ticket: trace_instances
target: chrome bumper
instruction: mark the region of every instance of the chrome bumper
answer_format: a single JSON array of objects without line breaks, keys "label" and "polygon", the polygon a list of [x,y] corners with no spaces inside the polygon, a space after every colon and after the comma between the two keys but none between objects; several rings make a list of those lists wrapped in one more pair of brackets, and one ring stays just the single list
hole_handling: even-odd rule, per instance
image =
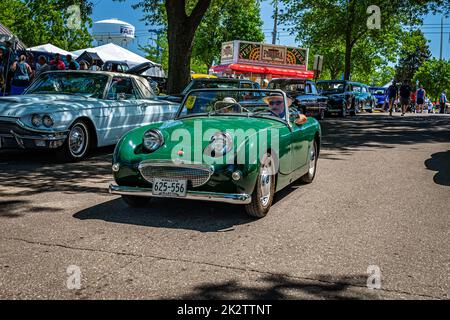
[{"label": "chrome bumper", "polygon": [[[174,197],[176,199],[200,200],[203,201],[218,202],[232,204],[249,204],[251,201],[251,196],[247,194],[230,194],[209,192],[195,191],[188,191],[185,197],[180,198]],[[136,196],[149,197],[160,197],[152,194],[152,189],[148,188],[129,187],[110,185],[109,188],[109,193],[113,194],[122,195]],[[161,197],[164,198],[171,198],[169,197]]]},{"label": "chrome bumper", "polygon": [[36,144],[37,141],[41,141],[43,145],[34,145],[33,147],[43,147],[53,149],[62,146],[64,142],[67,138],[67,132],[59,132],[49,133],[38,135],[22,135],[18,134],[12,130],[10,130],[10,134],[0,134],[0,138],[8,138],[13,139],[20,148],[25,149],[29,147],[25,141]]}]

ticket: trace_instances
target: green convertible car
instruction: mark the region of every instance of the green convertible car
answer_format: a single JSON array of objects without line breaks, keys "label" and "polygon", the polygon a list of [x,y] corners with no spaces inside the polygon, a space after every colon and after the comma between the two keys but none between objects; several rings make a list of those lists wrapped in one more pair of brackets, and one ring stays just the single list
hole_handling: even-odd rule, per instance
[{"label": "green convertible car", "polygon": [[127,204],[133,207],[146,207],[151,198],[158,197],[211,201],[245,205],[248,215],[259,218],[266,216],[272,204],[275,192],[279,191],[298,179],[305,183],[311,183],[315,177],[321,141],[321,129],[317,120],[300,114],[283,92],[279,90],[225,89],[205,89],[191,91],[184,99],[174,120],[156,123],[130,131],[119,142],[114,152],[112,168],[116,184],[110,186],[110,193],[120,195]]}]

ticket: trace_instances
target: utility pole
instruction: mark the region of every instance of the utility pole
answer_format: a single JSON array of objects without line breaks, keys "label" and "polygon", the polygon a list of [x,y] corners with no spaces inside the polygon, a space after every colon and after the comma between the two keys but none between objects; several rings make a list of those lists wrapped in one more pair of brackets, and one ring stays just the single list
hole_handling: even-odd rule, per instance
[{"label": "utility pole", "polygon": [[440,51],[440,60],[443,60],[443,47],[444,31],[444,16],[442,16],[441,19],[441,34]]},{"label": "utility pole", "polygon": [[276,45],[278,30],[277,31],[278,23],[278,0],[274,0],[273,2],[274,8],[275,6],[274,19],[274,26],[272,34],[272,44]]}]

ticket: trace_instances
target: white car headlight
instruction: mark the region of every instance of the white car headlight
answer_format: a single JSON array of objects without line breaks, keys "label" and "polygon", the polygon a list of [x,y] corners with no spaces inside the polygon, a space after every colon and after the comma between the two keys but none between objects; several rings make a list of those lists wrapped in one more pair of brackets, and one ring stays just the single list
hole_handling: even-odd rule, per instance
[{"label": "white car headlight", "polygon": [[49,115],[44,115],[42,118],[42,122],[45,127],[49,128],[53,126],[54,124],[54,122],[51,116]]},{"label": "white car headlight", "polygon": [[33,126],[38,127],[42,125],[42,117],[38,114],[33,114],[31,117],[31,122]]},{"label": "white car headlight", "polygon": [[227,133],[223,132],[216,132],[211,138],[210,144],[208,146],[205,150],[205,153],[213,157],[219,157],[223,156],[228,153],[233,149],[233,140],[231,136]]},{"label": "white car headlight", "polygon": [[143,139],[143,143],[144,149],[145,149],[150,152],[154,152],[164,144],[164,138],[162,134],[159,130],[153,129],[151,129],[144,133]]}]

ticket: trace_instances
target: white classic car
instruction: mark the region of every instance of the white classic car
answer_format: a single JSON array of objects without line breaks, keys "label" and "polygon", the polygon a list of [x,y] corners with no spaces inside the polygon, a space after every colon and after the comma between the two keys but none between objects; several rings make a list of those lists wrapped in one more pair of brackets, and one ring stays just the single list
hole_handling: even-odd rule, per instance
[{"label": "white classic car", "polygon": [[55,149],[59,158],[66,161],[76,161],[85,158],[91,148],[116,144],[123,135],[130,130],[137,127],[173,118],[180,104],[157,100],[146,78],[137,75],[96,71],[50,71],[40,75],[26,91],[23,95],[0,98],[0,149],[14,148],[31,149]]}]

